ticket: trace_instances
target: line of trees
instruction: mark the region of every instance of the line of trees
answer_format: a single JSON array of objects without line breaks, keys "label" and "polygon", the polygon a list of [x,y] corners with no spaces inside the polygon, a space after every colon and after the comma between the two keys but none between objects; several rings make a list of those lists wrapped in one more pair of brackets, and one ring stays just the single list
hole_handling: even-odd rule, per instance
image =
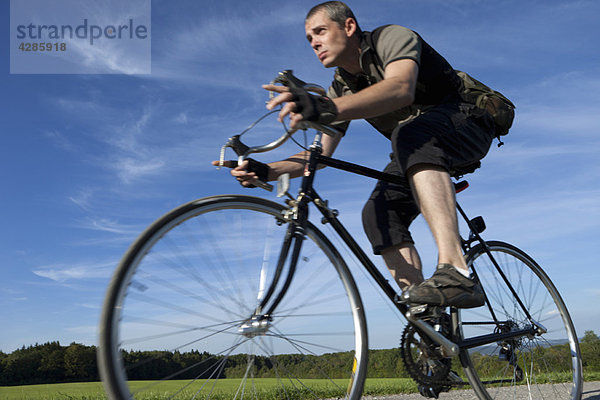
[{"label": "line of trees", "polygon": [[[51,342],[21,348],[9,354],[0,352],[0,386],[67,382],[99,381],[96,363],[96,347],[73,343],[68,346],[61,346],[59,342]],[[183,379],[197,377],[242,377],[246,372],[248,355],[242,354],[228,356],[226,363],[221,363],[222,357],[194,350],[186,353],[162,351],[126,351],[122,353],[125,365],[136,365],[130,371],[130,379],[137,380],[158,379],[180,372],[172,379]],[[325,373],[332,377],[343,377],[354,361],[351,353],[332,353],[319,356],[312,356],[289,354],[272,357],[255,357],[254,362],[254,377],[273,377],[277,369],[283,367],[289,370],[301,371],[302,376],[320,378]],[[368,377],[378,378],[391,377],[408,377],[401,358],[399,349],[370,350],[369,357]],[[581,343],[584,370],[600,372],[600,338],[592,331],[586,331]],[[552,353],[563,344],[536,350],[547,352],[544,359],[551,360]],[[496,362],[491,358],[473,361],[490,363]],[[460,369],[458,365],[452,368]]]},{"label": "line of trees", "polygon": [[98,373],[96,365],[96,350],[94,346],[86,346],[72,342],[69,346],[63,346],[57,341],[21,348],[9,354],[0,352],[0,385],[13,385],[86,381],[98,381]]}]

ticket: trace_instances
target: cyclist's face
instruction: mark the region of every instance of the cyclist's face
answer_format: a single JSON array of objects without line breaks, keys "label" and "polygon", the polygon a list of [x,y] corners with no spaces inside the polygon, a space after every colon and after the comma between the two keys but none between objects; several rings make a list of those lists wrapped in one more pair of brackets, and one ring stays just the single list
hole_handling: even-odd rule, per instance
[{"label": "cyclist's face", "polygon": [[341,28],[336,22],[332,21],[323,9],[309,18],[305,23],[306,36],[310,44],[321,63],[327,68],[339,66],[344,63],[349,54],[348,47],[349,39],[356,29],[348,28],[348,22],[345,28]]}]

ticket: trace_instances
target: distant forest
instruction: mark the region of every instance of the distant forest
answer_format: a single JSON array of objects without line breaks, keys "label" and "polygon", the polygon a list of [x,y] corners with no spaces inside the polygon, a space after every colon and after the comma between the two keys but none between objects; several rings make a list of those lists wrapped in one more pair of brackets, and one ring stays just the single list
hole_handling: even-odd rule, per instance
[{"label": "distant forest", "polygon": [[[50,383],[99,381],[96,363],[96,347],[73,343],[68,346],[61,346],[59,342],[51,342],[21,348],[9,354],[0,352],[0,386]],[[142,352],[138,351],[122,352],[125,363],[129,365],[136,364],[143,360],[148,360],[134,370],[133,380],[148,380],[157,379],[189,367],[182,375],[178,375],[173,379],[182,379],[196,377],[206,370],[215,371],[209,367],[220,361],[222,356],[217,357],[205,352],[192,351],[183,353],[163,351]],[[332,377],[341,377],[352,367],[352,353],[332,353],[319,356],[308,356],[291,354],[268,358],[259,356],[255,360],[255,377],[275,377],[275,365],[301,371],[304,377],[321,377],[320,372],[325,371]],[[402,364],[399,348],[385,350],[370,350],[369,355],[368,377],[379,378],[409,377]],[[586,331],[581,341],[584,370],[600,372],[600,338],[592,331]],[[220,377],[231,378],[244,376],[248,355],[231,355],[220,372]],[[553,347],[565,345],[551,346],[543,351],[551,352]]]}]

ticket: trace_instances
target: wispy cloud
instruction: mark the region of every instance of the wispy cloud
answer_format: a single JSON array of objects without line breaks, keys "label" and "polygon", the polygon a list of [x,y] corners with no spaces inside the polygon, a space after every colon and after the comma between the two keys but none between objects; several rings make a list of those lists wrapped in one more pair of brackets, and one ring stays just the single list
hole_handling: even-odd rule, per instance
[{"label": "wispy cloud", "polygon": [[174,122],[178,123],[179,124],[187,124],[188,122],[188,116],[186,112],[180,112],[179,114],[174,117]]},{"label": "wispy cloud", "polygon": [[[234,89],[241,92],[256,91],[256,87],[247,84],[265,71],[265,59],[277,58],[277,54],[285,54],[289,43],[281,42],[289,39],[290,35],[276,35],[280,29],[287,29],[291,26],[301,27],[305,9],[295,3],[282,3],[272,10],[262,9],[251,12],[238,13],[233,9],[225,15],[221,14],[217,16],[211,15],[210,11],[203,13],[203,19],[190,21],[184,18],[168,32],[156,38],[158,49],[153,61],[153,72],[149,79],[165,79],[192,85],[201,85],[223,89]],[[231,69],[220,67],[227,64],[241,66],[232,73]],[[303,40],[302,31],[298,31],[298,40]],[[264,44],[271,43],[271,47]]]},{"label": "wispy cloud", "polygon": [[59,107],[63,112],[67,113],[74,118],[84,118],[86,119],[108,114],[113,115],[111,107],[100,101],[95,101],[93,97],[88,93],[86,92],[87,98],[57,97],[45,99],[49,105],[54,105]]},{"label": "wispy cloud", "polygon": [[567,143],[574,138],[590,137],[596,139],[600,118],[597,111],[600,106],[600,101],[595,94],[600,90],[600,77],[596,72],[575,70],[547,76],[541,76],[539,80],[530,83],[515,91],[517,107],[516,114],[516,128],[521,129],[526,129],[533,135],[544,137],[564,138]]},{"label": "wispy cloud", "polygon": [[600,191],[596,189],[585,190],[584,188],[578,191],[545,191],[541,194],[539,190],[525,192],[504,197],[499,192],[495,199],[489,199],[488,204],[481,204],[481,199],[475,200],[469,199],[465,204],[472,203],[485,217],[490,227],[505,240],[532,244],[539,243],[550,243],[558,241],[562,238],[596,232],[600,229],[600,205],[597,201],[600,197]]},{"label": "wispy cloud", "polygon": [[5,302],[21,302],[29,300],[29,297],[22,292],[22,290],[17,290],[9,288],[0,288],[0,301]]},{"label": "wispy cloud", "polygon": [[83,228],[93,230],[115,234],[120,235],[134,235],[140,233],[140,227],[136,225],[126,225],[110,219],[106,218],[99,218],[95,219],[91,218],[88,218],[80,222],[79,226]]},{"label": "wispy cloud", "polygon": [[100,308],[100,304],[98,303],[82,303],[78,305],[81,306],[83,308],[94,310],[99,310]]},{"label": "wispy cloud", "polygon": [[138,178],[154,175],[160,172],[165,165],[165,162],[161,160],[147,160],[129,157],[123,157],[117,159],[115,163],[111,164],[120,180],[124,183],[129,183]]},{"label": "wispy cloud", "polygon": [[84,262],[82,263],[65,263],[41,266],[33,269],[33,273],[38,276],[52,280],[61,283],[69,281],[78,280],[98,279],[99,278],[105,279],[111,276],[116,264],[113,260],[109,262],[91,263]]},{"label": "wispy cloud", "polygon": [[147,54],[132,54],[132,50],[136,51],[135,47],[130,46],[124,47],[122,41],[112,42],[107,40],[97,43],[92,46],[88,43],[75,40],[69,43],[71,53],[80,65],[77,69],[81,68],[88,73],[108,73],[132,75],[139,74],[148,74],[150,71],[150,50],[148,45]]},{"label": "wispy cloud", "polygon": [[[163,157],[166,139],[161,137],[153,118],[163,118],[162,113],[156,111],[159,105],[149,102],[139,110],[134,109],[123,113],[118,107],[110,107],[93,98],[86,99],[60,98],[55,102],[62,110],[71,114],[88,116],[83,130],[87,136],[107,146],[96,148],[97,153],[81,154],[88,162],[98,165],[107,170],[113,172],[121,183],[131,183],[137,179],[159,174],[166,164]],[[70,143],[64,134],[53,132],[45,135],[62,147],[64,143]],[[81,192],[79,197],[72,197],[71,201],[85,208],[84,200],[88,200],[92,189],[88,188],[85,192]]]},{"label": "wispy cloud", "polygon": [[[509,144],[502,148],[498,149],[492,148],[489,155],[485,159],[486,163],[502,164],[503,167],[512,166],[522,164],[532,166],[538,165],[540,159],[547,159],[555,162],[560,161],[561,157],[568,157],[577,156],[582,157],[596,155],[600,146],[600,141],[596,143],[581,142],[565,139],[563,143],[555,143],[550,140],[542,141],[538,135],[529,134],[524,137],[518,137],[518,132],[515,132],[513,137],[508,137],[504,139]],[[536,141],[535,146],[530,142]]]},{"label": "wispy cloud", "polygon": [[53,143],[57,147],[69,152],[77,151],[77,147],[71,142],[67,136],[55,129],[54,130],[50,130],[43,133],[43,135]]},{"label": "wispy cloud", "polygon": [[90,211],[92,206],[91,202],[94,196],[95,190],[90,188],[82,188],[78,190],[77,194],[67,197],[70,201],[82,209],[86,211]]},{"label": "wispy cloud", "polygon": [[150,22],[151,10],[151,0],[134,0],[126,2],[113,1],[105,2],[73,2],[71,9],[63,10],[63,18],[67,18],[70,24],[80,23],[82,18],[88,19],[90,26],[95,25],[105,29],[110,26],[117,27],[123,25],[131,19],[136,27],[142,25],[146,27],[146,40],[131,40],[128,28],[126,35],[117,29],[112,39],[100,38],[94,41],[92,45],[88,39],[82,40],[69,40],[69,60],[74,71],[84,71],[88,73],[141,74],[149,72],[151,58],[151,26]]}]

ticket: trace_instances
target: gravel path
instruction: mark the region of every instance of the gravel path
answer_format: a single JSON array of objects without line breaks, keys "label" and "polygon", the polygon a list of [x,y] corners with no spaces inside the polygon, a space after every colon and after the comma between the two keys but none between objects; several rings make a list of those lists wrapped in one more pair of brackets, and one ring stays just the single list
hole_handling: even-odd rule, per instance
[{"label": "gravel path", "polygon": [[[446,393],[440,394],[439,400],[477,400],[477,398],[472,390],[456,390]],[[600,382],[584,382],[583,393],[582,400],[600,400]],[[426,399],[418,394],[412,394],[408,395],[377,396],[368,396],[362,398],[365,400],[421,400]],[[525,390],[525,386],[521,388]]]}]

